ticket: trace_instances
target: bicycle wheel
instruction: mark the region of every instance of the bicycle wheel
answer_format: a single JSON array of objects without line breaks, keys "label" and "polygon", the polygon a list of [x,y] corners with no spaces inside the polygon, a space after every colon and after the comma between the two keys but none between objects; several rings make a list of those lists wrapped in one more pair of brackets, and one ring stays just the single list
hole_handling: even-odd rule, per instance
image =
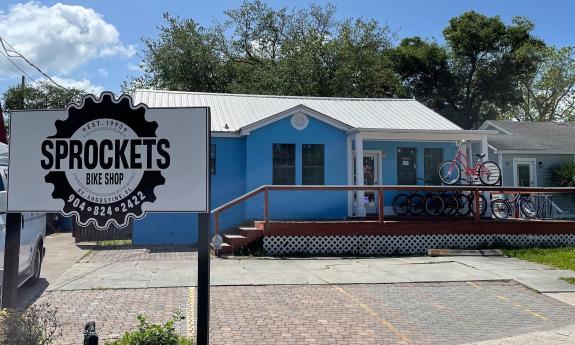
[{"label": "bicycle wheel", "polygon": [[428,214],[434,216],[439,215],[443,212],[444,206],[444,202],[442,198],[438,195],[430,195],[426,197],[425,202],[425,209]]},{"label": "bicycle wheel", "polygon": [[410,197],[410,213],[413,215],[420,215],[423,213],[424,209],[424,196],[421,196],[423,195],[417,193],[413,193]]},{"label": "bicycle wheel", "polygon": [[531,197],[523,197],[525,198],[520,198],[519,202],[519,206],[522,214],[523,214],[525,218],[536,218],[538,214],[538,209],[535,202],[533,201]]},{"label": "bicycle wheel", "polygon": [[444,204],[443,215],[448,216],[450,216],[455,215],[458,209],[458,202],[454,195],[446,194],[442,196],[443,198]]},{"label": "bicycle wheel", "polygon": [[478,171],[479,178],[482,184],[487,185],[495,185],[499,183],[501,179],[501,172],[500,168],[497,163],[491,161],[487,161],[480,164]]},{"label": "bicycle wheel", "polygon": [[503,199],[497,199],[493,201],[492,200],[491,206],[492,212],[495,217],[499,219],[505,219],[509,218],[512,214],[512,208],[510,204],[507,200]]},{"label": "bicycle wheel", "polygon": [[[487,201],[484,195],[480,194],[479,202],[480,216],[484,216],[486,212],[487,208]],[[469,197],[470,202],[471,214],[475,215],[475,203],[474,196],[472,193]]]},{"label": "bicycle wheel", "polygon": [[396,215],[403,216],[408,214],[410,210],[410,200],[408,195],[403,193],[395,196],[392,203],[393,209]]},{"label": "bicycle wheel", "polygon": [[461,169],[458,164],[452,161],[443,161],[438,168],[438,172],[441,182],[447,185],[451,185],[455,184],[460,181],[461,175]]},{"label": "bicycle wheel", "polygon": [[457,206],[456,214],[462,216],[467,216],[469,215],[471,211],[470,202],[469,196],[466,195],[462,193],[457,193],[455,197],[458,203],[458,208]]}]

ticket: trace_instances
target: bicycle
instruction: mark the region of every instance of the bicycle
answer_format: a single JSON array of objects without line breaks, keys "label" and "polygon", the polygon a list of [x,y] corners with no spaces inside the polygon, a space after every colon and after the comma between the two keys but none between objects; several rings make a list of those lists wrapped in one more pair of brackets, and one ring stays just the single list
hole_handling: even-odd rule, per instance
[{"label": "bicycle", "polygon": [[[416,215],[421,215],[424,211],[430,215],[438,215],[443,212],[444,204],[443,199],[439,195],[429,191],[425,191],[423,195],[419,192],[401,193],[395,196],[392,202],[393,209],[396,214],[401,216],[409,214]],[[417,181],[421,180],[427,185],[429,181],[422,178],[417,178]]]},{"label": "bicycle", "polygon": [[460,202],[458,198],[457,193],[445,192],[443,192],[439,194],[443,200],[444,204],[442,215],[447,216],[451,216],[456,215],[458,211],[460,208]]},{"label": "bicycle", "polygon": [[442,162],[439,166],[438,171],[440,179],[445,185],[452,185],[458,183],[461,179],[462,166],[463,166],[465,173],[468,177],[468,181],[471,185],[474,177],[478,177],[481,183],[485,185],[495,185],[499,183],[501,179],[501,170],[497,163],[487,160],[489,161],[482,162],[482,160],[485,156],[485,154],[476,154],[477,160],[473,166],[470,166],[470,160],[461,149],[461,145],[457,144],[457,153],[452,160]]},{"label": "bicycle", "polygon": [[512,200],[500,198],[492,201],[491,206],[492,212],[495,217],[499,219],[508,219],[512,215],[514,210],[519,209],[522,215],[526,218],[535,218],[538,213],[538,209],[535,203],[530,196],[520,194],[516,194]]},{"label": "bicycle", "polygon": [[424,210],[424,197],[420,194],[416,192],[410,192],[409,194],[405,193],[401,193],[395,196],[392,202],[393,209],[396,214],[400,216],[404,216],[408,214],[417,215],[421,215]]}]

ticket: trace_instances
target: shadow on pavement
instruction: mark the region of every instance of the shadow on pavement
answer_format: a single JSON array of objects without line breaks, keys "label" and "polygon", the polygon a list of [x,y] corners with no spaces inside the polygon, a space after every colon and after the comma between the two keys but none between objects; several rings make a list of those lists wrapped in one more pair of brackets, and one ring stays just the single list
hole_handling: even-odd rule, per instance
[{"label": "shadow on pavement", "polygon": [[48,287],[49,285],[48,281],[44,278],[41,277],[36,284],[32,285],[28,282],[21,286],[18,290],[18,309],[21,310],[26,309],[36,301]]}]

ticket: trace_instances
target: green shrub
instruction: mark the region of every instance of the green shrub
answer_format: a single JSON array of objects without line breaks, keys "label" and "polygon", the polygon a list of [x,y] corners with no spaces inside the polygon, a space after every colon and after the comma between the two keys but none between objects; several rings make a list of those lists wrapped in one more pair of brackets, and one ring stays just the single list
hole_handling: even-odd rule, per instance
[{"label": "green shrub", "polygon": [[138,316],[139,323],[138,330],[125,333],[120,339],[110,342],[104,343],[107,345],[193,345],[193,341],[176,334],[173,326],[175,321],[175,319],[170,320],[162,325],[154,324],[147,322],[145,316]]},{"label": "green shrub", "polygon": [[5,345],[45,345],[52,344],[54,340],[62,334],[61,329],[61,325],[56,318],[57,309],[53,308],[47,303],[43,304],[35,305],[24,311],[0,310],[0,344]]},{"label": "green shrub", "polygon": [[565,161],[567,162],[560,163],[551,167],[550,169],[551,181],[553,186],[565,187],[572,186],[574,181],[575,173],[575,163],[570,161]]}]

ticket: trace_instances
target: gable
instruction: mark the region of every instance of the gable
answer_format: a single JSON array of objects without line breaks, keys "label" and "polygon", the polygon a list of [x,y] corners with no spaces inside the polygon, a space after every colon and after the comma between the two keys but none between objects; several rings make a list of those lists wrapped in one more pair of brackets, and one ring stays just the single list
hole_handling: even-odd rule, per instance
[{"label": "gable", "polygon": [[240,131],[240,135],[249,135],[250,132],[269,125],[284,119],[289,118],[293,128],[297,130],[304,130],[307,126],[309,124],[310,118],[317,120],[343,131],[353,129],[348,125],[336,120],[324,114],[318,112],[303,105],[299,105],[297,106],[264,119],[257,122],[241,128]]}]

